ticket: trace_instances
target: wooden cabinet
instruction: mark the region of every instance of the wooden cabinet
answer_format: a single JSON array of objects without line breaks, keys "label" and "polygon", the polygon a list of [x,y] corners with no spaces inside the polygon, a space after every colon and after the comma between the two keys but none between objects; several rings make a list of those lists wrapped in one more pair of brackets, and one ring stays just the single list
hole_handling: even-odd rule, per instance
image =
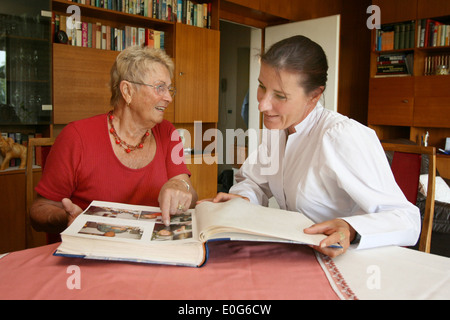
[{"label": "wooden cabinet", "polygon": [[220,17],[221,19],[257,28],[263,29],[268,26],[291,22],[292,18],[292,10],[288,10],[292,7],[292,1],[290,0],[273,1],[259,0],[220,0]]},{"label": "wooden cabinet", "polygon": [[107,112],[111,109],[109,101],[111,95],[109,87],[110,74],[110,70],[119,52],[78,47],[60,44],[53,44],[53,83],[54,93],[53,106],[54,124],[64,125],[70,122],[90,117]]},{"label": "wooden cabinet", "polygon": [[446,76],[417,76],[415,79],[415,86],[416,98],[414,106],[414,117],[413,126],[420,127],[449,128],[450,126],[449,119],[450,121],[450,77]]},{"label": "wooden cabinet", "polygon": [[[54,124],[62,125],[99,114],[108,112],[111,108],[109,100],[111,95],[109,85],[111,68],[119,52],[115,51],[54,43],[53,48],[53,88],[54,93],[53,110]],[[156,19],[139,15],[127,13],[76,3],[80,9],[81,17],[81,22],[99,24],[113,28],[124,29],[129,26],[163,31],[165,35],[164,48],[169,55],[173,57],[173,34],[174,22]],[[69,16],[66,9],[74,2],[62,0],[52,0],[52,9],[55,15],[61,16]],[[174,116],[173,107],[169,107],[166,119],[173,122]]]},{"label": "wooden cabinet", "polygon": [[381,23],[384,24],[392,23],[402,21],[414,20],[417,19],[417,0],[394,0],[396,1],[388,0],[373,0],[372,3],[380,7],[381,11]]},{"label": "wooden cabinet", "polygon": [[370,79],[369,106],[368,120],[370,124],[385,125],[412,126],[413,122],[414,90],[414,79],[411,77],[403,77],[401,78],[377,79],[374,78]]},{"label": "wooden cabinet", "polygon": [[[450,1],[446,0],[417,0],[417,19],[423,19],[431,17],[436,17],[448,15],[450,11]],[[389,0],[384,0],[387,1]]]},{"label": "wooden cabinet", "polygon": [[[0,7],[0,132],[14,139],[18,143],[26,144],[29,137],[40,136],[48,136],[52,134],[52,89],[51,66],[52,60],[50,31],[51,19],[47,14],[50,9],[50,0],[26,1],[2,0]],[[26,223],[26,191],[25,169],[19,169],[17,165],[0,172],[0,253],[26,249],[26,236],[29,230]],[[0,162],[4,161],[2,155],[0,155]],[[32,174],[40,174],[39,171]]]},{"label": "wooden cabinet", "polygon": [[[196,1],[198,4],[211,3],[211,29],[196,27],[171,21],[163,20],[101,8],[72,1],[60,0],[49,0],[47,4],[51,4],[53,14],[71,16],[66,11],[69,5],[75,5],[81,10],[81,22],[98,23],[115,28],[123,28],[127,26],[164,31],[164,49],[174,59],[177,72],[174,80],[178,90],[176,97],[165,113],[165,118],[180,127],[189,128],[193,137],[194,121],[207,122],[204,129],[215,128],[218,120],[219,60],[219,0]],[[33,124],[24,131],[25,134],[39,132],[46,136],[53,136],[53,125],[57,125],[58,130],[70,122],[107,112],[111,108],[109,100],[111,95],[109,87],[110,70],[119,52],[57,43],[52,43],[47,38],[48,56],[52,57],[48,73],[52,83],[52,93],[53,101],[44,101],[50,110],[53,105],[53,119],[45,124]],[[29,245],[39,245],[38,242],[27,244],[27,235],[31,234],[26,225],[25,190],[25,170],[15,170],[0,173],[0,253],[24,249]],[[192,173],[192,181],[201,197],[210,197],[217,191],[217,163],[210,164],[193,162],[188,166]],[[50,19],[48,19],[46,34],[50,35]],[[0,120],[0,129],[11,130],[9,125],[3,128]],[[21,4],[17,4],[16,12],[22,10]],[[208,154],[203,157],[214,157]],[[45,65],[41,62],[42,69]]]},{"label": "wooden cabinet", "polygon": [[176,64],[176,79],[177,95],[175,101],[175,123],[188,123],[199,121],[213,123],[218,122],[219,85],[220,45],[220,32],[215,30],[200,29],[189,25],[176,24],[176,52],[175,56]]},{"label": "wooden cabinet", "polygon": [[[187,166],[191,173],[191,180],[194,187],[197,192],[199,199],[206,199],[215,197],[217,193],[217,181],[218,173],[217,160],[214,155],[193,155],[191,156],[187,156]],[[204,182],[208,181],[208,183]]]},{"label": "wooden cabinet", "polygon": [[[26,219],[26,208],[25,195],[26,185],[25,170],[13,170],[11,171],[0,171],[0,185],[2,186],[0,196],[0,254],[13,251],[26,249],[27,245],[27,235],[31,230],[27,228]],[[41,173],[40,169],[33,169],[34,180],[37,181],[40,177]],[[34,242],[32,246],[37,245]]]},{"label": "wooden cabinet", "polygon": [[25,230],[25,175],[22,169],[23,173],[11,172],[0,172],[0,183],[4,186],[0,195],[1,206],[0,221],[0,253],[3,253],[15,250],[20,250],[25,248],[26,243]]},{"label": "wooden cabinet", "polygon": [[[130,24],[147,28],[153,28],[165,31],[165,51],[174,58],[176,67],[175,78],[175,85],[177,89],[177,94],[174,100],[174,105],[169,106],[165,118],[171,122],[182,123],[190,123],[197,121],[216,123],[218,119],[219,72],[220,34],[218,30],[202,28],[184,24],[157,20],[150,18],[121,13],[85,5],[80,5],[84,19],[94,22],[98,19],[119,27]],[[64,124],[98,114],[106,112],[110,109],[109,72],[118,52],[81,47],[53,44],[54,109],[54,124]],[[70,3],[62,0],[53,0],[54,10],[62,14]]]},{"label": "wooden cabinet", "polygon": [[[174,101],[165,111],[165,119],[182,128],[193,129],[196,121],[207,123],[206,128],[216,127],[218,121],[220,44],[219,19],[219,0],[198,1],[198,3],[211,3],[211,29],[174,22],[173,19],[163,20],[85,5],[77,3],[81,10],[81,22],[100,23],[119,29],[127,26],[164,31],[164,49],[174,59],[175,65],[174,83],[177,91]],[[54,111],[54,124],[64,125],[70,122],[106,112],[111,108],[109,101],[111,95],[109,88],[110,70],[119,52],[58,44],[53,44]],[[197,175],[202,177],[201,182],[193,176],[195,188],[204,188],[210,192],[217,190],[217,164],[206,166],[194,164],[191,170]],[[54,13],[66,15],[66,9],[73,2],[62,0],[52,0]]]},{"label": "wooden cabinet", "polygon": [[[447,61],[445,57],[450,56],[450,48],[448,44],[430,43],[426,44],[423,40],[426,34],[431,35],[433,31],[439,32],[437,27],[432,26],[433,30],[423,28],[430,25],[421,19],[431,19],[445,25],[450,25],[450,3],[445,0],[434,0],[430,1],[420,0],[411,2],[404,0],[397,1],[377,0],[372,2],[380,6],[382,17],[382,31],[387,32],[394,30],[394,41],[400,34],[395,27],[403,24],[411,25],[411,19],[414,23],[410,36],[414,37],[412,46],[405,49],[394,48],[378,51],[380,47],[376,45],[381,32],[373,30],[372,42],[371,63],[369,85],[369,110],[368,123],[377,133],[380,139],[407,138],[419,144],[423,143],[423,138],[428,132],[429,136],[428,144],[440,148],[445,148],[445,137],[450,137],[450,96],[450,75],[435,75],[426,68]],[[388,56],[395,57],[407,57],[413,62],[409,64],[409,75],[403,76],[396,76],[392,74],[385,76],[377,76],[378,67]],[[450,157],[441,155],[438,159],[437,167],[447,174],[450,161]]]}]

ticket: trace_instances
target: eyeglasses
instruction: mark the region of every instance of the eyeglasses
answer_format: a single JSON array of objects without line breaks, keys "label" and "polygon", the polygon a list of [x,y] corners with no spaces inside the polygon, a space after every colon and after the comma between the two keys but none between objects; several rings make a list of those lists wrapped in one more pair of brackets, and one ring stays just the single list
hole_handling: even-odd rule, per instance
[{"label": "eyeglasses", "polygon": [[139,85],[143,85],[154,88],[156,92],[159,96],[163,96],[168,91],[172,98],[176,95],[176,88],[172,86],[168,87],[167,86],[166,84],[162,84],[158,85],[157,86],[143,83],[131,81],[127,80],[128,82]]}]

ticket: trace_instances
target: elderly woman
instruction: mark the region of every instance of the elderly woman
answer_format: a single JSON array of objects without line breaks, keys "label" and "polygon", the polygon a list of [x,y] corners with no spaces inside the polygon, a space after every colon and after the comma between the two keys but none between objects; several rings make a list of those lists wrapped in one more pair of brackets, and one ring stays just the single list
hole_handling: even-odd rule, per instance
[{"label": "elderly woman", "polygon": [[[38,196],[31,209],[31,221],[36,230],[50,232],[61,232],[94,200],[154,206],[161,207],[164,223],[169,224],[171,214],[181,213],[196,204],[197,195],[189,180],[190,173],[184,163],[179,164],[179,157],[183,157],[183,148],[179,146],[181,142],[173,125],[162,118],[165,110],[172,101],[175,91],[171,81],[174,67],[172,60],[162,50],[137,47],[128,48],[119,54],[111,71],[111,104],[113,108],[111,112],[71,123],[64,128],[57,138],[48,157],[42,178],[36,188]],[[172,139],[173,132],[177,139]],[[172,159],[173,152],[176,157]]]},{"label": "elderly woman", "polygon": [[[321,47],[306,37],[297,36],[276,43],[261,59],[258,94],[259,110],[264,114],[264,125],[269,129],[258,151],[266,163],[251,161],[254,157],[247,159],[236,178],[238,183],[230,189],[230,194],[219,193],[213,201],[225,201],[239,196],[257,204],[267,205],[269,198],[274,197],[282,209],[302,212],[317,224],[303,231],[310,234],[322,233],[328,236],[316,249],[324,254],[334,257],[345,252],[352,242],[360,248],[367,248],[388,245],[414,246],[419,236],[421,224],[419,210],[406,199],[395,181],[378,138],[372,130],[344,116],[324,108],[319,101],[326,85],[328,65],[326,55]],[[335,249],[328,246],[339,242],[343,249]]]}]

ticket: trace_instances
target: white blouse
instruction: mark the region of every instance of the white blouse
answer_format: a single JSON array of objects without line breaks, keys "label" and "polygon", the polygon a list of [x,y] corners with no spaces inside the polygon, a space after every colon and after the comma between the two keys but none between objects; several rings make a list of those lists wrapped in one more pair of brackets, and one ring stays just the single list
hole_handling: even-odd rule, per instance
[{"label": "white blouse", "polygon": [[408,201],[396,183],[381,145],[374,131],[344,116],[326,109],[319,103],[306,119],[296,126],[296,133],[288,135],[282,130],[265,130],[258,151],[248,157],[236,177],[237,183],[230,189],[230,193],[246,196],[254,203],[267,206],[269,198],[274,197],[282,209],[301,212],[317,223],[337,218],[341,218],[348,222],[360,235],[359,249],[390,245],[408,246],[415,245],[420,234],[421,224],[419,209]]}]

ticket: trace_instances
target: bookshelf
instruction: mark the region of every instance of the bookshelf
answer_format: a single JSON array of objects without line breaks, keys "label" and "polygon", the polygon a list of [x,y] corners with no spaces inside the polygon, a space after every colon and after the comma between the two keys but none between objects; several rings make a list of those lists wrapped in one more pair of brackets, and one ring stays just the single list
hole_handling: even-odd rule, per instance
[{"label": "bookshelf", "polygon": [[[211,128],[217,128],[218,108],[220,35],[219,30],[219,0],[181,1],[185,5],[189,4],[192,13],[197,12],[196,20],[192,14],[190,19],[185,15],[179,18],[175,11],[168,15],[152,14],[139,14],[135,11],[95,6],[104,1],[86,0],[73,1],[59,0],[37,0],[29,2],[33,19],[41,15],[41,10],[52,13],[49,18],[40,20],[39,29],[44,36],[40,39],[22,34],[11,36],[0,33],[0,52],[7,42],[29,43],[28,47],[33,48],[40,43],[42,47],[42,55],[47,60],[40,59],[40,68],[46,71],[46,79],[28,79],[19,81],[28,86],[46,86],[45,108],[36,108],[36,120],[22,122],[11,116],[11,120],[6,121],[4,115],[13,114],[10,107],[0,107],[0,132],[20,133],[24,137],[36,134],[45,137],[56,136],[63,127],[70,122],[107,112],[110,108],[109,104],[110,92],[108,87],[110,69],[121,48],[114,51],[110,41],[108,47],[93,46],[89,46],[75,42],[67,44],[54,41],[54,32],[57,21],[56,16],[70,17],[72,12],[67,13],[67,8],[73,4],[80,9],[80,22],[93,26],[99,24],[114,30],[140,29],[164,32],[164,49],[174,60],[176,68],[174,83],[178,90],[174,101],[165,114],[165,118],[173,123],[177,128],[189,130],[193,138],[195,128],[194,121],[203,121],[202,133]],[[8,204],[2,208],[1,220],[3,228],[0,233],[0,253],[40,245],[44,243],[27,243],[25,220],[25,172],[16,168],[11,168],[5,171],[0,171],[0,202]],[[189,168],[198,178],[192,180],[201,198],[208,198],[215,194],[217,187],[217,164],[198,163],[193,156]],[[19,21],[24,15],[22,7],[9,0],[16,11],[7,14]],[[0,87],[11,86],[14,80],[3,76],[0,67]],[[207,9],[207,19],[201,19],[199,8]],[[120,3],[133,3],[137,5],[139,1],[121,0]],[[0,15],[0,24],[4,24],[8,21]],[[204,154],[202,159],[215,156]],[[39,167],[34,174],[41,175]],[[141,2],[147,4],[152,1],[145,0]],[[31,110],[27,105],[24,110]]]},{"label": "bookshelf", "polygon": [[[156,30],[164,33],[164,50],[175,59],[176,69],[174,82],[178,90],[174,103],[169,109],[165,116],[167,120],[177,124],[190,123],[194,121],[200,121],[212,123],[217,122],[218,97],[218,81],[219,77],[218,68],[213,64],[219,61],[218,0],[212,0],[196,4],[209,6],[210,17],[207,24],[208,28],[204,28],[177,22],[177,15],[165,20],[77,3],[81,10],[81,23],[99,24],[124,31],[126,27]],[[110,50],[102,50],[80,46],[69,46],[57,43],[53,45],[54,103],[54,124],[63,125],[69,122],[104,112],[109,106],[109,92],[107,86],[109,79],[109,70],[118,52]],[[58,17],[67,16],[66,9],[74,2],[61,0],[52,0],[53,11]],[[195,101],[191,99],[186,103],[186,98],[199,91],[196,86],[198,81],[187,81],[204,79],[206,74],[207,81],[203,81],[200,92],[206,92]],[[204,105],[203,112],[197,113],[198,105]],[[87,79],[92,79],[88,87],[85,83]],[[209,50],[198,50],[203,46]],[[185,46],[186,40],[191,46]],[[67,60],[72,62],[69,67]],[[95,68],[90,67],[95,64]]]},{"label": "bookshelf", "polygon": [[[446,137],[450,137],[450,93],[448,89],[450,85],[450,74],[447,70],[450,66],[450,7],[447,0],[435,0],[429,1],[419,0],[412,2],[408,1],[408,6],[403,0],[397,1],[377,0],[372,2],[380,7],[383,14],[381,30],[373,30],[370,68],[369,91],[368,123],[377,133],[381,140],[404,138],[422,145],[425,134],[429,133],[428,145],[444,149]],[[450,156],[438,155],[438,169],[443,177],[450,178]]]},{"label": "bookshelf", "polygon": [[[133,10],[129,7],[126,13],[124,8],[105,8],[94,6],[92,0],[89,4],[77,3],[81,10],[81,23],[86,24],[107,26],[110,30],[123,30],[123,42],[130,46],[127,29],[134,29],[134,35],[145,34],[145,30],[160,32],[165,36],[161,47],[175,60],[174,84],[177,88],[177,94],[165,114],[165,118],[178,128],[188,130],[194,137],[194,121],[202,121],[204,130],[217,127],[218,118],[219,66],[220,41],[218,0],[192,2],[183,0],[183,6],[177,12],[174,6],[166,15],[147,4],[153,1],[145,1],[145,10]],[[83,44],[67,45],[55,42],[53,46],[54,108],[54,124],[60,127],[72,121],[107,112],[109,108],[109,71],[119,51],[113,50],[114,35],[112,32],[108,46],[94,46],[94,40],[91,46]],[[209,186],[205,190],[210,190],[205,194],[200,194],[201,197],[210,197],[216,188],[217,165],[198,164],[195,172],[214,171],[206,182]],[[61,18],[60,22],[63,27],[64,16],[68,16],[66,12],[68,6],[75,3],[70,1],[60,0],[52,0],[53,13]],[[117,35],[116,45],[122,40],[121,35]],[[201,9],[208,18],[201,19]],[[139,44],[138,40],[130,45]]]},{"label": "bookshelf", "polygon": [[[183,14],[160,19],[150,16],[150,9],[146,9],[147,16],[98,7],[92,5],[77,3],[81,10],[81,23],[94,25],[99,24],[120,30],[130,28],[160,31],[164,33],[164,49],[175,61],[174,85],[177,89],[177,94],[165,114],[165,119],[173,123],[177,129],[186,129],[194,138],[194,122],[202,120],[202,132],[212,128],[217,128],[218,114],[220,33],[219,29],[219,0],[194,2],[198,7],[208,8],[209,18],[204,19],[202,26],[198,26],[200,18],[190,20]],[[54,124],[59,128],[72,121],[85,118],[108,111],[110,93],[108,88],[109,78],[109,71],[118,53],[110,48],[85,46],[78,44],[72,46],[54,42],[53,47],[53,108]],[[208,180],[201,182],[208,184],[206,188],[200,185],[200,180],[194,187],[206,191],[198,195],[203,198],[211,197],[217,188],[217,165],[197,164],[190,171],[200,172],[204,170],[210,173]],[[52,0],[53,12],[60,17],[67,16],[66,10],[73,2],[61,0]]]}]

